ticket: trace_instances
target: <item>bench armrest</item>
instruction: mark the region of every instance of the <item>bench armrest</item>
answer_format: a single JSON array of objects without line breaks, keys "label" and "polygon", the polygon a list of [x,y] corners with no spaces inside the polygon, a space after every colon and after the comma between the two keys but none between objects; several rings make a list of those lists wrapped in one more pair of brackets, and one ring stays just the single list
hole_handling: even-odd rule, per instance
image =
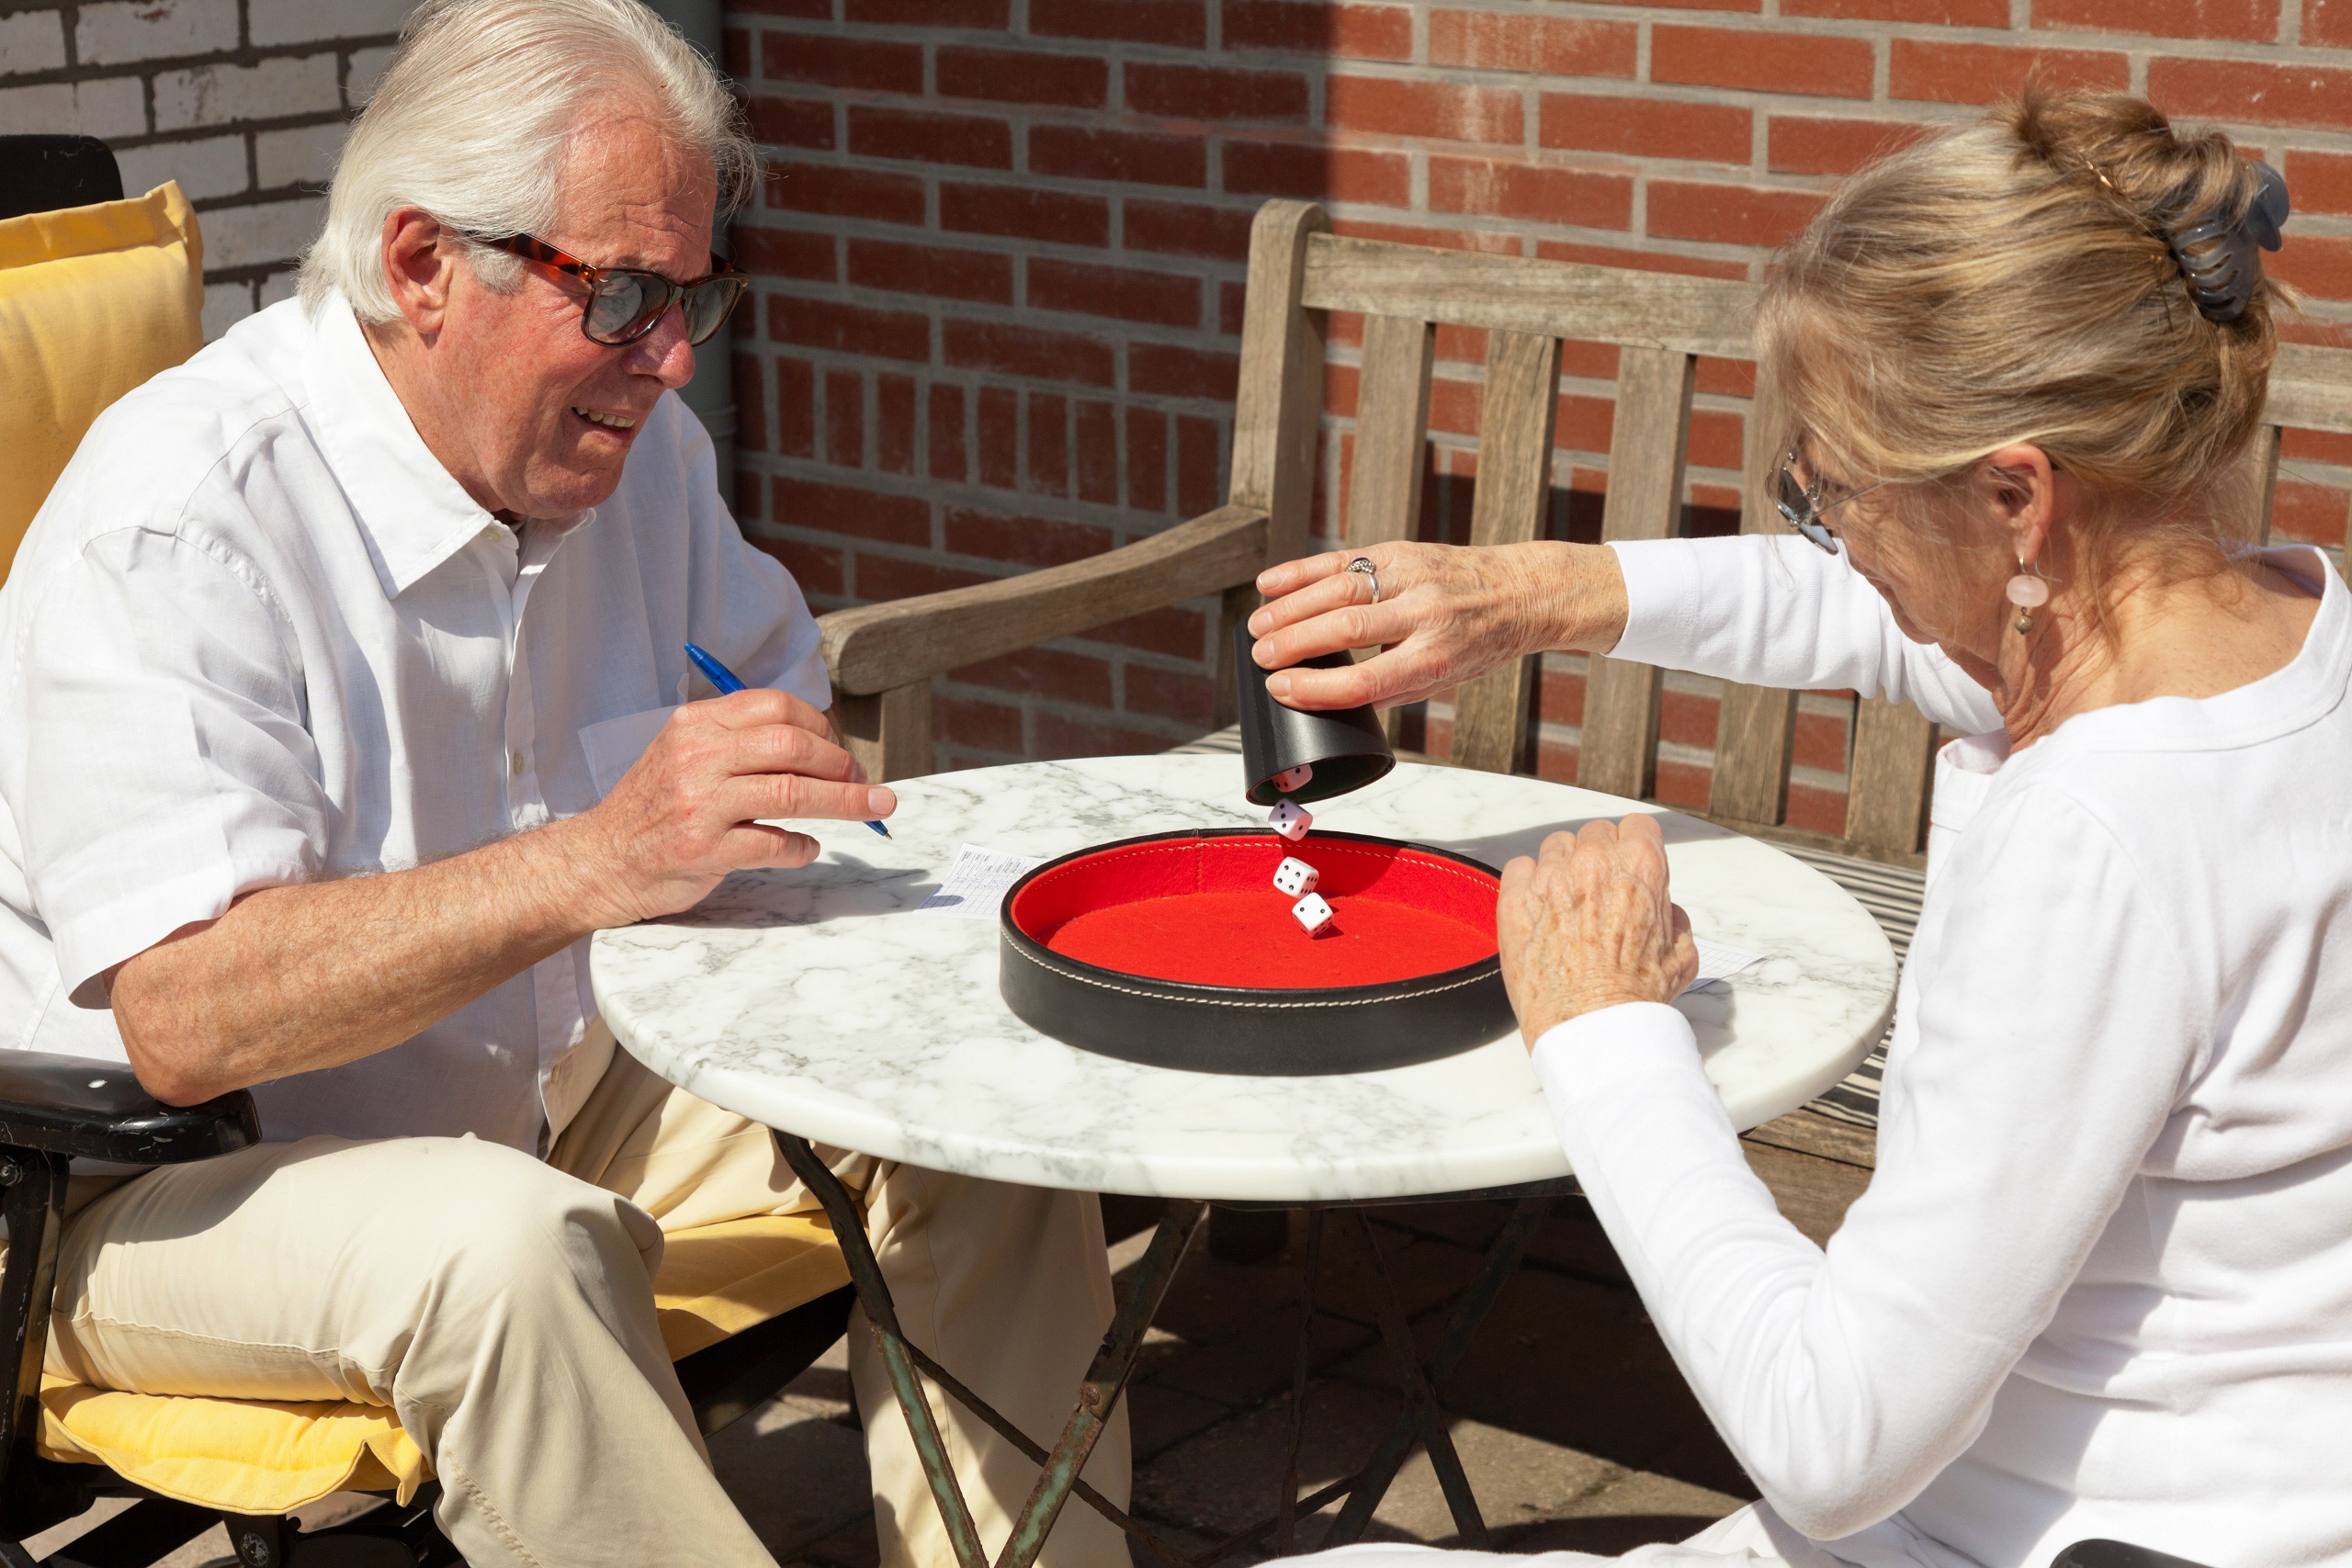
[{"label": "bench armrest", "polygon": [[987,582],[826,614],[819,619],[825,657],[834,685],[853,695],[871,695],[1203,594],[1250,582],[1265,564],[1268,514],[1257,508],[1227,506],[1142,540],[1080,560]]},{"label": "bench armrest", "polygon": [[234,1152],[261,1141],[258,1121],[250,1093],[241,1090],[185,1109],[165,1105],[146,1093],[129,1066],[121,1063],[29,1051],[0,1050],[0,1145],[63,1156],[146,1165],[182,1163]]}]

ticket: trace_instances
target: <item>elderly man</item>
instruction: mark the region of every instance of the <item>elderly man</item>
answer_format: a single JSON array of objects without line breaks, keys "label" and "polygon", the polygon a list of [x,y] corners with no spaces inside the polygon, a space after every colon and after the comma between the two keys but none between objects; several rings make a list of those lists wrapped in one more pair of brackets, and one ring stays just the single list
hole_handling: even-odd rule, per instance
[{"label": "elderly man", "polygon": [[[267,310],[100,420],[35,522],[0,600],[0,1010],[17,1045],[126,1059],[153,1093],[178,1103],[253,1087],[268,1143],[198,1166],[80,1178],[62,1247],[51,1368],[116,1389],[387,1405],[435,1465],[445,1529],[475,1564],[758,1564],[771,1560],[717,1485],[664,1354],[649,1286],[665,1228],[813,1208],[760,1128],[672,1089],[620,1054],[594,1017],[583,941],[591,931],[687,908],[732,869],[806,864],[819,846],[760,818],[858,820],[894,809],[831,737],[816,630],[795,584],[741,539],[719,495],[710,444],[673,395],[742,285],[710,252],[716,206],[741,196],[756,164],[721,83],[636,0],[427,0],[346,148],[300,299]],[[952,1179],[842,1153],[910,1334],[1033,1432],[1055,1430],[1111,1310],[1093,1200]],[[888,1562],[953,1562],[905,1429],[861,1333],[851,1339]],[[987,1535],[1001,1540],[1035,1470],[955,1408],[947,1444]],[[1125,1558],[1115,1531],[1072,1509],[1046,1560],[1088,1568]],[[682,645],[695,640],[745,674],[753,690],[691,703]],[[1124,1492],[1124,1430],[1098,1450],[1097,1484]]]}]

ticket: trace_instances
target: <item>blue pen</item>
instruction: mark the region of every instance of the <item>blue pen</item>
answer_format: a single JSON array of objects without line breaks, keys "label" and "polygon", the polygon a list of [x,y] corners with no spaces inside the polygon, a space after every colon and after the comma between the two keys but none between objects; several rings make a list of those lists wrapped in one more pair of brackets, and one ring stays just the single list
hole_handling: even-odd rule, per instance
[{"label": "blue pen", "polygon": [[[746,689],[744,682],[717,659],[696,645],[690,642],[684,646],[684,650],[690,660],[721,694],[730,694]],[[878,820],[868,820],[864,824],[887,839],[890,836],[886,826]]]}]

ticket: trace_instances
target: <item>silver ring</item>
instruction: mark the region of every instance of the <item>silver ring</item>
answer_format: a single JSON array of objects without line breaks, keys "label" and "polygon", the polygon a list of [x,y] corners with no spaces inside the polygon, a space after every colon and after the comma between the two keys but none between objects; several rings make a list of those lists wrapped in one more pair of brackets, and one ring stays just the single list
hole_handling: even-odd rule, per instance
[{"label": "silver ring", "polygon": [[1374,562],[1366,557],[1356,557],[1347,564],[1345,570],[1361,574],[1367,579],[1373,588],[1373,598],[1371,603],[1376,604],[1381,597],[1381,589]]}]

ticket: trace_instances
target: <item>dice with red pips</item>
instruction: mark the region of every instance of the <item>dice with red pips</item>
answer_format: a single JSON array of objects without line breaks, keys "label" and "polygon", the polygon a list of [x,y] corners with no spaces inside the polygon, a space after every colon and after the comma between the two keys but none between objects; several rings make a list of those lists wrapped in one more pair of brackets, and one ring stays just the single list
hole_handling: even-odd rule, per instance
[{"label": "dice with red pips", "polygon": [[1275,887],[1295,898],[1314,892],[1319,881],[1319,873],[1317,868],[1295,857],[1286,856],[1276,868],[1272,880]]},{"label": "dice with red pips", "polygon": [[1301,764],[1273,775],[1272,782],[1279,792],[1286,795],[1293,793],[1307,784],[1313,777],[1312,764]]},{"label": "dice with red pips", "polygon": [[1334,915],[1332,908],[1319,895],[1308,892],[1292,907],[1292,913],[1309,935],[1319,934],[1331,924]]},{"label": "dice with red pips", "polygon": [[1312,825],[1312,816],[1303,808],[1287,800],[1282,800],[1272,807],[1268,818],[1269,826],[1284,838],[1295,842],[1303,840]]}]

